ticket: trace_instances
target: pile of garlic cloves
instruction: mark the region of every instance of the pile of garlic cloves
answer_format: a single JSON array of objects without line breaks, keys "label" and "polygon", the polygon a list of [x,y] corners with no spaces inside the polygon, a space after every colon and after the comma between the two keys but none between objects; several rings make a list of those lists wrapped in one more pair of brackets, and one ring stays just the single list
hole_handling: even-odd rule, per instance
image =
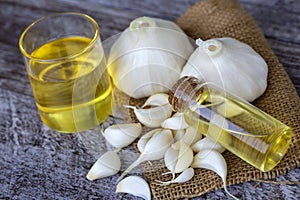
[{"label": "pile of garlic cloves", "polygon": [[[151,193],[148,183],[142,178],[135,176],[129,176],[124,178],[131,170],[143,162],[163,159],[165,166],[168,171],[161,175],[172,174],[171,179],[166,181],[159,180],[155,180],[155,184],[163,186],[171,184],[187,182],[193,178],[194,174],[194,168],[202,168],[214,171],[222,178],[225,191],[232,197],[237,199],[227,191],[226,183],[227,169],[226,163],[221,153],[226,150],[220,145],[207,137],[202,138],[202,134],[185,122],[183,113],[173,113],[172,108],[168,101],[168,95],[164,93],[158,93],[149,97],[146,101],[143,106],[139,107],[124,105],[127,108],[133,110],[138,121],[137,123],[115,124],[105,129],[102,133],[107,142],[117,149],[113,151],[109,151],[103,154],[95,163],[91,168],[87,175],[87,179],[94,180],[117,174],[120,170],[121,166],[121,162],[118,153],[121,149],[131,144],[137,139],[137,147],[140,153],[139,157],[124,171],[118,179],[118,183],[116,187],[116,192],[120,192],[127,193],[147,199],[151,200]],[[143,134],[143,126],[151,130]]]}]

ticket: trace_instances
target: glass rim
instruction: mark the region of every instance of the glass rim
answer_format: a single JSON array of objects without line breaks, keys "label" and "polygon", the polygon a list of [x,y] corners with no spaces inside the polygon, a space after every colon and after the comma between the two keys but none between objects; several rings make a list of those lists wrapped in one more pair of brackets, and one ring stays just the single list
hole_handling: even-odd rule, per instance
[{"label": "glass rim", "polygon": [[[96,21],[91,17],[89,15],[77,12],[62,12],[60,13],[56,13],[45,16],[40,18],[28,25],[22,33],[19,40],[19,47],[22,54],[26,57],[31,60],[43,62],[52,62],[61,60],[70,59],[80,56],[93,46],[99,36],[100,29]],[[28,53],[25,49],[23,44],[25,35],[27,34],[30,29],[40,22],[48,18],[56,16],[62,16],[65,15],[71,15],[80,16],[89,20],[96,29],[93,37],[86,47],[83,48],[80,52],[70,55],[63,57],[51,59],[43,59],[35,57]]]}]

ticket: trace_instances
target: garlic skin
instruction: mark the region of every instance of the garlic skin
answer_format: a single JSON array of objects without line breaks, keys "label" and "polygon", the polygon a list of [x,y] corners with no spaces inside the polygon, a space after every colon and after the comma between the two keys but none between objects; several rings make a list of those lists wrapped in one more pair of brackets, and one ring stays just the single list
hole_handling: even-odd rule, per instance
[{"label": "garlic skin", "polygon": [[125,147],[129,145],[138,137],[139,137],[142,132],[142,127],[140,123],[132,123],[128,124],[116,124],[109,127],[105,129],[103,135],[108,142],[113,146],[117,148],[121,148]]},{"label": "garlic skin", "polygon": [[92,181],[98,179],[102,178],[116,174],[120,170],[121,164],[120,158],[118,156],[115,151],[108,151],[99,158],[94,164],[89,171],[86,177],[87,177],[87,179]]},{"label": "garlic skin", "polygon": [[195,43],[199,46],[190,57],[181,74],[181,77],[186,76],[193,76],[201,80],[214,83],[220,87],[233,94],[240,97],[245,100],[251,102],[260,96],[266,90],[267,84],[268,67],[263,58],[248,45],[232,38],[226,37],[222,38],[211,39],[204,41],[198,39]]},{"label": "garlic skin", "polygon": [[145,180],[140,177],[136,176],[130,176],[125,178],[117,184],[116,192],[119,193],[128,193],[142,198],[146,200],[151,200],[151,194],[150,189],[148,184]]},{"label": "garlic skin", "polygon": [[111,47],[110,53],[108,59],[108,71],[111,76],[116,87],[131,97],[136,98],[136,99],[149,96],[156,93],[167,92],[179,77],[183,67],[194,48],[185,34],[174,22],[155,18],[145,17],[140,17],[131,22],[130,27],[120,34],[120,36]]}]

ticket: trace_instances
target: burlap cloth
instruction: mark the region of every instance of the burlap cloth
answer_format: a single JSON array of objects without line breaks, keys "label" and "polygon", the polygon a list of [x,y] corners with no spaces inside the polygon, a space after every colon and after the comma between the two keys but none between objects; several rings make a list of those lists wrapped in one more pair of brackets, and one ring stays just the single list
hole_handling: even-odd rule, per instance
[{"label": "burlap cloth", "polygon": [[[200,38],[205,39],[221,37],[232,37],[248,44],[252,47],[264,58],[267,63],[269,68],[268,79],[268,86],[266,91],[259,99],[254,102],[254,105],[291,127],[294,131],[293,140],[288,152],[276,168],[268,172],[264,173],[256,169],[231,153],[227,151],[223,154],[226,160],[228,168],[227,183],[230,185],[244,182],[254,180],[270,179],[283,174],[296,167],[300,167],[300,100],[292,83],[284,69],[270,48],[267,42],[259,28],[253,19],[239,4],[236,0],[207,0],[194,5],[189,9],[177,20],[177,24],[185,31],[185,33],[194,39]],[[223,187],[221,178],[215,173],[211,171],[203,169],[196,169],[194,178],[186,183],[178,184],[172,184],[168,186],[159,186],[155,184],[154,180],[170,180],[170,176],[161,176],[162,173],[167,172],[162,161],[158,161],[151,164],[147,162],[143,164],[144,174],[150,185],[154,199],[176,199],[184,197],[192,197],[199,196],[210,191],[218,189]]]}]

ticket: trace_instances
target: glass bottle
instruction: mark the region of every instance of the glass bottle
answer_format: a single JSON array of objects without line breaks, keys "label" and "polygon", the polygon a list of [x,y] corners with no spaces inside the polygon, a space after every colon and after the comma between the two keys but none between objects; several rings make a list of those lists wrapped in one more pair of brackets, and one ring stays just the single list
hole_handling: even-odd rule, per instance
[{"label": "glass bottle", "polygon": [[175,111],[180,112],[184,112],[185,119],[188,124],[196,128],[202,133],[220,144],[225,148],[255,167],[264,172],[271,170],[278,164],[286,152],[290,144],[293,133],[292,129],[249,103],[237,97],[210,83],[204,83],[194,77],[189,77],[185,76],[178,80],[170,91],[169,101]]}]

